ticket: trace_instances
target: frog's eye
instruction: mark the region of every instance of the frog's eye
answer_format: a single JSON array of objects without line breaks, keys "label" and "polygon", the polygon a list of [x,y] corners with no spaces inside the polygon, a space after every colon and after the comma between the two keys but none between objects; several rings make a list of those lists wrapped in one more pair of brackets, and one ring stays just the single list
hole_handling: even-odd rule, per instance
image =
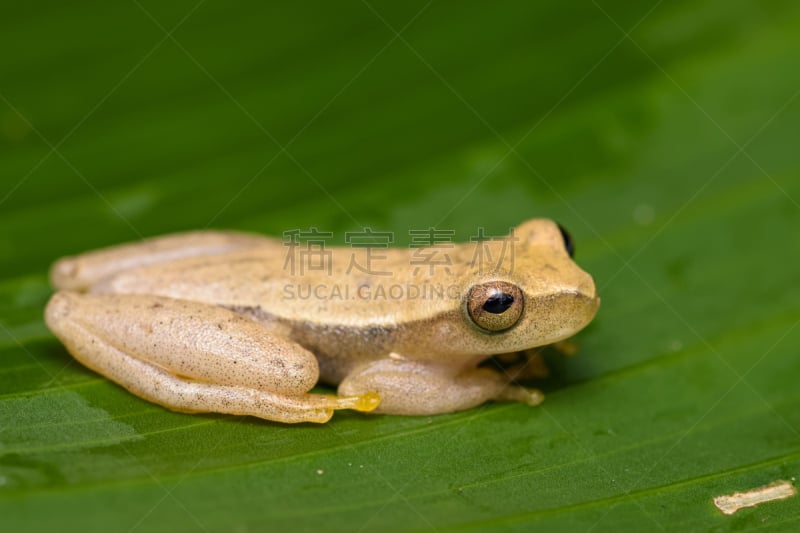
[{"label": "frog's eye", "polygon": [[515,325],[521,316],[524,306],[523,294],[520,288],[510,283],[502,281],[493,281],[471,287],[467,297],[467,311],[472,321],[479,327],[485,330],[496,332],[505,330]]},{"label": "frog's eye", "polygon": [[574,243],[571,236],[567,230],[559,224],[557,224],[564,242],[564,246],[569,256],[572,257],[574,256],[575,248]]}]

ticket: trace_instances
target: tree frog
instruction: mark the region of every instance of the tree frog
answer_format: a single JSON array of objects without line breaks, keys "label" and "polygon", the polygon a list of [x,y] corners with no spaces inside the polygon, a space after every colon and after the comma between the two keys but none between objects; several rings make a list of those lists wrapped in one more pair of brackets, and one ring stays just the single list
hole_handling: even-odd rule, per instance
[{"label": "tree frog", "polygon": [[[443,243],[416,249],[345,247],[315,249],[263,236],[232,232],[204,231],[169,235],[62,258],[51,269],[51,283],[58,289],[47,304],[45,322],[78,361],[146,400],[180,412],[216,412],[252,416],[285,423],[328,421],[337,409],[405,415],[427,415],[465,410],[491,400],[539,404],[543,398],[541,392],[518,385],[514,379],[525,374],[525,361],[503,371],[479,365],[493,355],[507,354],[555,343],[576,333],[593,319],[599,304],[593,279],[571,260],[572,244],[566,231],[549,219],[533,219],[514,228],[506,238],[459,244]],[[337,395],[309,392],[319,381],[338,386]]]}]

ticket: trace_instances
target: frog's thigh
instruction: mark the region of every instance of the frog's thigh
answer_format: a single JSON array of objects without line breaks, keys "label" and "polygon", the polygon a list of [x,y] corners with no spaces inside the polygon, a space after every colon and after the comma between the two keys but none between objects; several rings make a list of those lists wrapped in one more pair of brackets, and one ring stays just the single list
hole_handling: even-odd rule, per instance
[{"label": "frog's thigh", "polygon": [[344,379],[339,386],[339,395],[355,395],[368,391],[375,391],[381,396],[381,402],[375,412],[391,414],[418,415],[445,413],[471,408],[490,400],[507,400],[536,405],[544,398],[538,391],[509,384],[505,378],[493,370],[481,368],[459,371],[445,365],[423,361],[384,359],[360,367]]},{"label": "frog's thigh", "polygon": [[253,234],[215,231],[197,231],[170,235],[148,239],[138,242],[113,246],[58,260],[51,269],[50,274],[52,285],[59,289],[81,290],[87,288],[103,278],[125,270],[141,266],[150,265],[191,257],[214,255],[239,251],[272,243],[273,239]]},{"label": "frog's thigh", "polygon": [[46,310],[46,322],[77,360],[144,398],[177,411],[245,414],[282,422],[323,422],[330,418],[334,409],[349,408],[368,410],[376,404],[374,395],[351,398],[340,398],[306,393],[318,380],[317,358],[297,344],[272,334],[261,325],[222,308],[205,304],[147,295],[106,295],[80,294],[62,291],[53,296]]}]

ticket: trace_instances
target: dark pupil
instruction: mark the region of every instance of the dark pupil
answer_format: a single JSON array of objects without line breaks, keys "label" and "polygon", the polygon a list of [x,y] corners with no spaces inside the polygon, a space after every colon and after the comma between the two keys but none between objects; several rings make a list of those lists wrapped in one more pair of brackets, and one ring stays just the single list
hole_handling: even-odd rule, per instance
[{"label": "dark pupil", "polygon": [[513,304],[514,300],[512,295],[505,293],[500,293],[491,296],[487,299],[482,308],[486,311],[493,314],[500,314],[504,312]]}]

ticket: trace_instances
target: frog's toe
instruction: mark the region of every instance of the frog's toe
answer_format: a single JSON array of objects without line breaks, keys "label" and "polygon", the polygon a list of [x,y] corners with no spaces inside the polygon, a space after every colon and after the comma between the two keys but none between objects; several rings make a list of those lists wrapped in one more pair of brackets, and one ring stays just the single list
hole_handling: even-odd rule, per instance
[{"label": "frog's toe", "polygon": [[381,401],[380,395],[376,392],[367,392],[362,395],[354,397],[355,402],[351,409],[362,412],[370,412],[377,408]]},{"label": "frog's toe", "polygon": [[536,389],[511,385],[504,390],[494,399],[500,401],[513,401],[526,404],[533,407],[541,404],[544,400],[544,394],[540,391]]},{"label": "frog's toe", "polygon": [[326,423],[332,418],[334,411],[333,409],[317,409],[307,412],[306,417],[303,421],[305,422],[318,423]]},{"label": "frog's toe", "polygon": [[382,397],[377,393],[372,391],[361,394],[344,396],[324,395],[320,395],[316,397],[316,401],[320,402],[330,409],[349,409],[361,412],[370,412],[377,408],[380,403]]},{"label": "frog's toe", "polygon": [[540,405],[544,400],[544,394],[540,391],[536,389],[532,389],[526,388],[523,402],[530,406],[534,407]]}]

